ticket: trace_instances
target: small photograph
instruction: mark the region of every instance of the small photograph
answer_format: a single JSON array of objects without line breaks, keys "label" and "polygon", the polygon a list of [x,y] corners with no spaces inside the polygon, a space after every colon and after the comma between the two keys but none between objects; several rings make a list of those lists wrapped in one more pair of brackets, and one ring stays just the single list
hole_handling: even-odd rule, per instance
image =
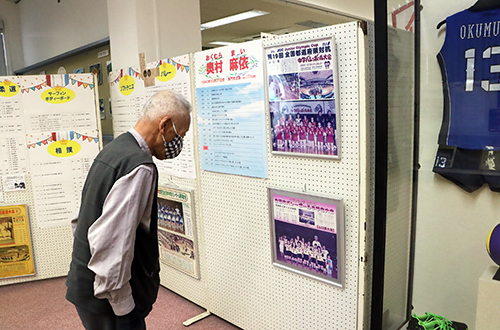
[{"label": "small photograph", "polygon": [[306,100],[313,99],[334,99],[334,87],[333,70],[321,70],[319,71],[300,72],[299,75],[300,95],[300,99]]},{"label": "small photograph", "polygon": [[299,209],[299,222],[305,224],[314,226],[315,224],[314,216],[314,212],[301,209]]},{"label": "small photograph", "polygon": [[12,217],[1,217],[0,220],[0,245],[12,244],[15,243],[13,225]]},{"label": "small photograph", "polygon": [[192,240],[177,235],[163,230],[158,230],[159,243],[162,250],[164,249],[175,255],[184,259],[188,259],[195,260],[194,248],[194,244]]},{"label": "small photograph", "polygon": [[337,258],[337,234],[314,229],[275,220],[276,255],[276,260],[296,269],[315,275],[321,275],[329,278],[338,279]]},{"label": "small photograph", "polygon": [[102,83],[102,79],[101,64],[99,63],[95,63],[97,64],[90,65],[89,68],[89,72],[93,74],[96,74],[98,83],[98,85],[101,85]]},{"label": "small photograph", "polygon": [[183,211],[182,203],[168,199],[158,198],[158,226],[181,234],[185,234],[185,227]]},{"label": "small photograph", "polygon": [[282,74],[269,76],[269,93],[270,101],[289,100],[299,100],[299,81],[297,73],[291,73],[289,74]]},{"label": "small photograph", "polygon": [[74,70],[73,73],[78,74],[84,73],[84,68],[81,68]]},{"label": "small photograph", "polygon": [[29,246],[27,245],[21,245],[17,246],[7,247],[0,248],[0,264],[5,263],[12,263],[17,262],[26,261],[31,259],[30,254]]}]

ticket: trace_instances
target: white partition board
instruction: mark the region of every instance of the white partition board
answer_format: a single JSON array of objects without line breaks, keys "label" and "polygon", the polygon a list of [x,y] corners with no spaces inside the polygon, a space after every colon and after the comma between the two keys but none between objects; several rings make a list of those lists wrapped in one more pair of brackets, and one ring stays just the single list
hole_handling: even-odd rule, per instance
[{"label": "white partition board", "polygon": [[[191,55],[183,55],[145,64],[147,69],[159,68],[161,73],[162,69],[161,64],[168,64],[178,68],[174,72],[173,78],[166,81],[154,79],[155,83],[146,87],[139,68],[132,68],[115,70],[111,75],[111,85],[115,131],[115,136],[125,132],[135,125],[143,105],[147,97],[157,91],[168,89],[174,90],[186,97],[191,103],[195,105],[194,96],[193,75]],[[163,166],[157,163],[159,174],[159,186],[167,186],[193,191],[193,197],[195,209],[194,214],[196,225],[196,243],[198,247],[197,261],[199,262],[200,278],[197,279],[165,263],[160,262],[160,284],[203,307],[207,307],[208,303],[206,286],[205,261],[204,254],[200,191],[198,179],[191,179],[192,175],[186,175],[182,178],[168,174],[173,172],[165,171]],[[185,145],[185,150],[182,156],[186,156],[186,140],[193,141],[193,150],[195,159],[199,159],[197,140],[192,137],[197,135],[196,110],[193,105],[192,120],[189,132],[184,141]],[[134,81],[133,91],[129,93],[120,93],[120,87],[122,80],[128,74],[127,80]],[[195,171],[199,171],[199,164],[195,164]]]},{"label": "white partition board", "polygon": [[[271,154],[269,136],[267,137],[268,179],[259,179],[204,171],[200,174],[208,293],[210,311],[244,329],[356,329],[358,325],[358,282],[360,210],[360,170],[360,151],[360,135],[361,125],[359,113],[367,109],[360,109],[360,70],[364,70],[364,65],[359,63],[359,53],[366,49],[358,43],[358,36],[362,33],[359,22],[344,24],[262,40],[264,47],[297,42],[307,39],[335,36],[339,71],[342,150],[341,160],[280,156]],[[272,266],[271,255],[267,187],[271,187],[327,195],[345,199],[345,289],[340,289]],[[270,125],[268,115],[265,124]]]},{"label": "white partition board", "polygon": [[34,276],[15,277],[0,279],[0,285],[4,285],[16,283],[58,277],[67,275],[71,258],[73,239],[72,232],[69,225],[65,226],[50,228],[38,228],[35,213],[35,203],[33,195],[31,176],[26,174],[26,182],[27,190],[5,194],[3,204],[25,204],[27,205],[34,262],[35,272]]},{"label": "white partition board", "polygon": [[[27,204],[35,272],[34,276],[15,277],[0,279],[0,286],[14,283],[45,279],[66,276],[68,272],[71,259],[73,240],[72,230],[69,224],[70,216],[66,224],[52,227],[40,226],[40,220],[36,218],[35,192],[33,188],[32,172],[30,168],[25,174],[26,190],[7,193],[3,192],[3,200],[0,204],[4,205],[15,204]],[[98,131],[98,144],[102,147],[102,136],[100,130],[100,123],[98,119],[98,97],[93,74],[80,74],[73,77],[67,85],[62,85],[76,92],[77,96],[72,106],[81,110],[79,124],[85,121],[90,121],[96,125],[93,129]],[[67,125],[64,121],[58,122],[40,118],[40,124],[50,132],[57,131],[57,127]],[[50,84],[44,84],[30,90],[30,97],[39,101],[40,94],[50,88]],[[24,78],[24,81],[39,83],[46,76],[23,76],[14,78],[12,80]],[[27,95],[25,95],[22,109],[24,113],[38,110],[28,109],[30,103],[26,101]],[[59,83],[65,75],[50,75],[54,79],[54,84]],[[76,78],[85,79],[85,84],[77,83]],[[34,118],[30,124],[38,123]],[[67,191],[71,194],[77,192]],[[96,143],[95,139],[90,143]],[[85,118],[84,113],[88,113]]]},{"label": "white partition board", "polygon": [[197,279],[179,270],[164,263],[160,263],[161,270],[160,275],[160,284],[175,292],[189,300],[205,308],[208,306],[208,299],[206,287],[206,261],[203,236],[200,195],[196,180],[183,179],[172,177],[159,176],[159,186],[168,186],[191,190],[193,191],[194,207],[194,212],[196,224],[196,235],[198,247],[198,253],[197,260],[200,272],[200,278]]}]

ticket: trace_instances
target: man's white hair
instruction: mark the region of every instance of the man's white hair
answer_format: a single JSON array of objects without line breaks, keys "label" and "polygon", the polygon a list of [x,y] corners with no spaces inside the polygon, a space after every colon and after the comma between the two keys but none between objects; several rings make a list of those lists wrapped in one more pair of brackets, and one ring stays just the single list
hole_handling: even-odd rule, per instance
[{"label": "man's white hair", "polygon": [[164,91],[160,91],[151,96],[142,109],[141,119],[146,119],[152,121],[167,116],[175,118],[185,117],[188,116],[191,111],[191,106],[184,96],[172,90],[166,90]]}]

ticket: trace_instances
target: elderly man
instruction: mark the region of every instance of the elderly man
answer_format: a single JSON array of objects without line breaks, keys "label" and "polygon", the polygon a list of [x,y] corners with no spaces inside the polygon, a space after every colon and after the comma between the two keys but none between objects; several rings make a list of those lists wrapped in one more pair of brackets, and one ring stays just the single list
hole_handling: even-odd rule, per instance
[{"label": "elderly man", "polygon": [[158,175],[152,156],[160,160],[174,158],[180,153],[184,136],[190,127],[190,104],[180,95],[171,91],[161,91],[152,96],[145,105],[141,116],[134,128],[116,138],[98,154],[88,174],[82,194],[81,205],[78,218],[73,220],[74,240],[72,259],[66,284],[68,288],[66,298],[75,305],[83,324],[87,330],[108,329],[145,329],[145,317],[149,314],[156,299],[159,286],[159,273],[157,227],[157,197]]}]

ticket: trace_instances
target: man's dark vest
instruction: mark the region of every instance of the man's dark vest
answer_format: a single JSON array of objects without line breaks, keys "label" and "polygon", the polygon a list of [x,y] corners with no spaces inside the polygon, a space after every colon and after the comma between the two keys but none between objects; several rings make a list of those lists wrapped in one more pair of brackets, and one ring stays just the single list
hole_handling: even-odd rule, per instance
[{"label": "man's dark vest", "polygon": [[[110,304],[107,299],[99,299],[94,296],[93,286],[95,275],[87,266],[91,257],[88,239],[88,231],[91,225],[100,217],[105,199],[116,181],[129,173],[141,164],[154,164],[150,156],[142,151],[132,134],[127,132],[116,138],[98,154],[88,174],[83,190],[80,210],[74,239],[72,259],[66,284],[68,288],[66,298],[74,304],[95,313],[108,314],[114,314]],[[156,298],[159,286],[159,270],[157,228],[157,197],[155,192],[151,214],[150,232],[146,232],[140,225],[137,229],[130,283],[137,311],[145,316],[149,313]],[[158,185],[155,180],[155,191],[156,193]]]}]

